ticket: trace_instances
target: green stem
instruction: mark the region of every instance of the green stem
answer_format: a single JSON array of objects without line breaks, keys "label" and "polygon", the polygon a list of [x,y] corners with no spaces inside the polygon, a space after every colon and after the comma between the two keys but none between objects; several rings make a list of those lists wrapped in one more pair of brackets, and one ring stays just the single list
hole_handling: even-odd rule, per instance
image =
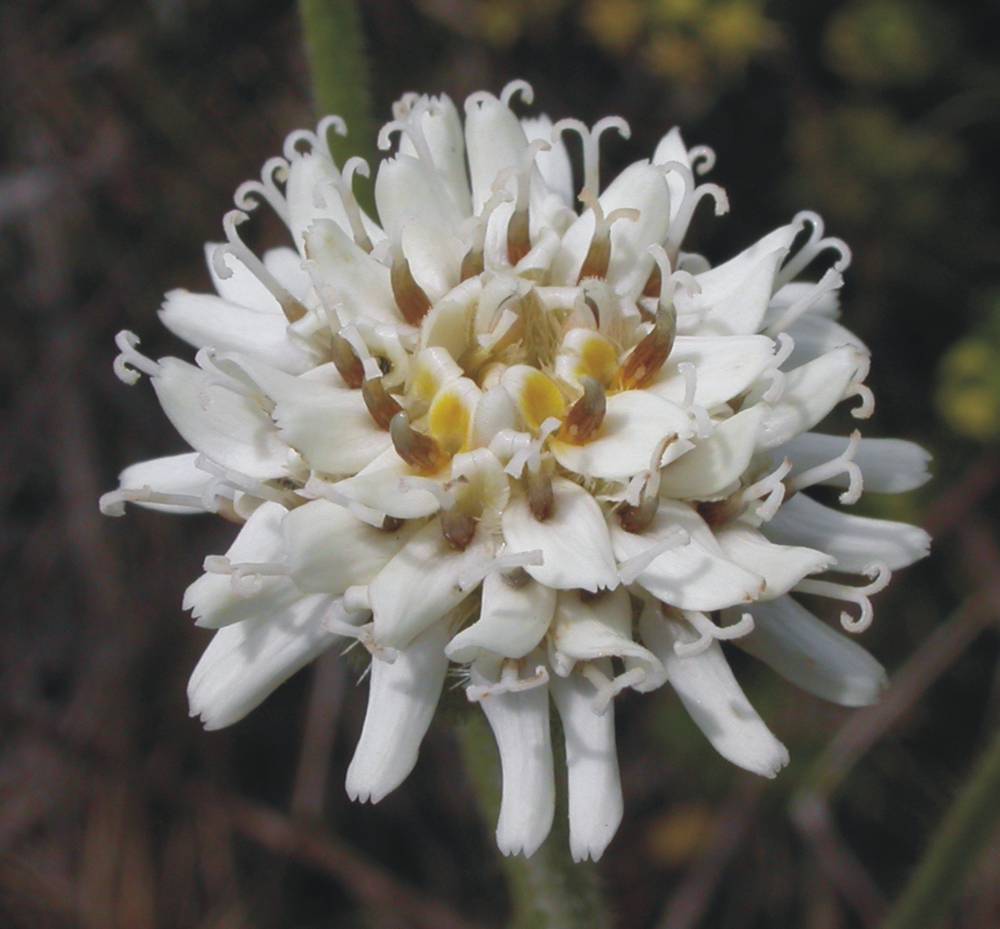
[{"label": "green stem", "polygon": [[992,836],[1000,817],[1000,737],[1000,731],[963,787],[932,840],[929,848],[883,926],[883,929],[930,929],[943,925],[950,903],[962,889],[966,878],[979,860],[980,854]]},{"label": "green stem", "polygon": [[[596,867],[591,863],[574,863],[569,852],[567,811],[564,800],[557,805],[552,833],[540,849],[528,859],[520,856],[502,858],[502,862],[511,896],[512,911],[509,929],[609,929],[610,920],[601,890]],[[483,816],[491,825],[496,822],[500,804],[500,762],[492,735],[483,717],[478,712],[460,726],[460,741],[465,765]],[[557,783],[565,787],[565,759],[557,752],[556,761]],[[553,725],[554,744],[562,744],[562,739]]]},{"label": "green stem", "polygon": [[355,0],[299,0],[299,10],[310,69],[315,109],[320,116],[333,113],[341,116],[348,124],[349,134],[345,139],[331,132],[329,139],[331,150],[339,165],[352,155],[360,155],[369,159],[374,152],[374,127],[367,55],[359,5]]}]

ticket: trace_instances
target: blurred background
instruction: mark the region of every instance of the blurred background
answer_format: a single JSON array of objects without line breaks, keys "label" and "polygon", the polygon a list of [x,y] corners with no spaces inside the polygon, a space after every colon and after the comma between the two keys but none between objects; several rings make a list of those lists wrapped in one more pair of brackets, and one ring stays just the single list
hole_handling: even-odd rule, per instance
[{"label": "blurred background", "polygon": [[[206,553],[224,551],[233,529],[206,518],[175,519],[132,509],[120,522],[100,517],[96,500],[126,463],[181,450],[146,384],[129,391],[111,374],[115,331],[134,329],[151,355],[183,352],[155,320],[165,289],[209,287],[201,243],[218,239],[234,187],[279,149],[287,131],[315,123],[295,4],[273,0],[6,0],[0,8],[0,214],[5,336],[0,340],[3,656],[0,690],[0,926],[16,928],[183,929],[349,927],[466,929],[545,924],[517,914],[505,871],[459,761],[460,693],[438,714],[413,777],[374,810],[349,804],[341,786],[365,708],[357,670],[333,655],[297,676],[241,724],[209,735],[187,717],[185,681],[207,639],[179,606]],[[688,144],[710,143],[734,209],[725,219],[696,226],[693,247],[717,259],[810,207],[855,249],[845,295],[845,322],[873,348],[877,411],[865,434],[912,437],[934,451],[934,481],[904,498],[865,497],[858,511],[922,523],[936,536],[932,558],[901,574],[876,601],[876,623],[863,639],[894,678],[883,705],[846,712],[799,693],[741,654],[733,658],[748,695],[791,751],[793,763],[775,782],[761,782],[718,759],[669,692],[619,702],[618,726],[626,800],[625,822],[598,869],[618,929],[832,929],[879,926],[1000,719],[997,630],[1000,554],[995,533],[1000,429],[1000,79],[998,7],[931,0],[858,0],[802,4],[787,0],[371,0],[363,5],[377,115],[408,89],[463,95],[523,76],[535,86],[537,109],[592,121],[613,112],[630,120],[633,140],[606,143],[607,175],[649,152],[666,129],[681,123]],[[991,837],[944,925],[962,929],[1000,927],[1000,835]]]}]

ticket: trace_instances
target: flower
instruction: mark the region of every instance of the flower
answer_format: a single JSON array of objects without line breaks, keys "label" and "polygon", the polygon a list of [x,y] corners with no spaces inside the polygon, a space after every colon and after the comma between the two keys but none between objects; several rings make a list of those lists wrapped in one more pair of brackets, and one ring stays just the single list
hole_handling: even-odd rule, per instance
[{"label": "flower", "polygon": [[[857,397],[856,419],[873,413],[866,346],[837,322],[839,289],[851,252],[805,212],[719,265],[681,247],[699,202],[728,211],[724,190],[698,180],[715,162],[710,148],[687,148],[676,128],[601,191],[598,147],[606,132],[630,135],[624,120],[521,119],[511,109],[515,96],[530,105],[531,87],[515,80],[499,95],[475,93],[465,101],[465,125],[448,97],[404,96],[378,138],[385,151],[399,135],[397,154],[381,162],[375,181],[378,224],[357,205],[352,182],[369,167],[358,157],[337,168],[326,145],[327,130],[347,131],[337,116],[291,135],[257,180],[241,184],[223,224],[227,242],[206,247],[216,294],[168,293],[160,313],[166,327],[196,348],[195,362],[143,356],[133,333],[119,333],[115,371],[129,384],[147,374],[168,419],[193,451],[129,466],[100,508],[120,516],[127,502],[175,513],[215,512],[241,525],[227,554],[210,556],[183,598],[197,625],[217,631],[190,678],[190,709],[210,730],[237,722],[293,673],[335,643],[358,642],[371,653],[368,709],[346,784],[351,798],[375,803],[400,784],[413,767],[451,664],[492,727],[501,757],[504,790],[496,838],[502,852],[532,854],[550,831],[555,798],[549,698],[561,718],[566,745],[571,850],[576,859],[601,857],[623,816],[612,705],[622,690],[653,691],[668,682],[717,751],[742,768],[773,778],[788,753],[748,703],[718,643],[732,641],[805,690],[846,706],[872,703],[885,683],[884,670],[865,650],[815,617],[793,593],[843,600],[845,630],[860,633],[872,620],[871,596],[886,586],[890,573],[926,555],[929,537],[915,526],[849,515],[804,493],[817,484],[841,488],[840,503],[853,504],[863,491],[901,493],[924,482],[928,455],[913,443],[811,431],[842,401]],[[295,244],[257,256],[240,240],[240,225],[265,201],[285,223]],[[582,187],[577,195],[565,138],[582,142]],[[829,254],[834,260],[822,274],[802,276]]]}]

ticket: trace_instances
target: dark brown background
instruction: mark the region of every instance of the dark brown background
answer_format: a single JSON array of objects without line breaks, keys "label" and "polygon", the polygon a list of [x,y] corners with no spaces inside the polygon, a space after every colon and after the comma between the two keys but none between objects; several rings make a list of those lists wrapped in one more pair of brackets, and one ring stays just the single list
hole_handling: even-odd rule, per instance
[{"label": "dark brown background", "polygon": [[[227,527],[133,511],[121,522],[101,518],[95,502],[126,463],[181,449],[145,384],[128,390],[111,375],[114,332],[133,328],[151,354],[181,351],[154,319],[162,292],[174,286],[206,288],[201,242],[217,237],[233,188],[278,150],[286,132],[313,121],[294,5],[260,0],[6,1],[0,9],[2,168],[0,172],[4,333],[0,343],[3,527],[0,801],[0,926],[107,929],[504,926],[509,903],[498,858],[461,769],[453,734],[460,699],[442,710],[411,780],[374,810],[350,805],[341,787],[365,703],[356,670],[333,657],[298,677],[232,730],[207,735],[186,715],[185,680],[207,638],[180,611],[180,596],[208,552],[225,550]],[[446,91],[455,98],[525,76],[552,117],[623,114],[633,125],[633,141],[606,146],[612,169],[649,152],[663,131],[681,121],[688,141],[713,144],[734,209],[727,219],[695,229],[698,246],[718,258],[810,206],[855,248],[844,319],[872,345],[879,409],[867,433],[916,437],[936,452],[935,482],[902,500],[865,500],[864,511],[922,522],[937,536],[933,559],[903,573],[877,601],[876,625],[864,638],[896,680],[881,710],[847,713],[799,694],[747,659],[734,659],[747,691],[794,756],[776,783],[760,783],[714,756],[668,692],[622,700],[619,721],[627,816],[600,869],[620,928],[876,926],[885,901],[896,894],[998,719],[996,620],[1000,555],[993,535],[1000,417],[1000,246],[996,223],[1000,69],[989,51],[999,25],[996,10],[891,0],[815,4],[654,0],[479,2],[375,0],[364,7],[379,114],[404,90]],[[1000,855],[986,855],[975,870],[951,925],[974,929],[1000,924]],[[812,777],[844,761],[846,774],[817,809],[795,803]]]}]

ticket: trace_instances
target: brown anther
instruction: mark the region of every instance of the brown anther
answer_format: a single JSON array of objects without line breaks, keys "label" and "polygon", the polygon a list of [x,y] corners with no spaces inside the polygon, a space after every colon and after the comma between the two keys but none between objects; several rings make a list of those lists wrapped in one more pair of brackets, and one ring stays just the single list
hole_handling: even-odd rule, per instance
[{"label": "brown anther", "polygon": [[400,518],[386,515],[383,519],[381,530],[388,532],[397,532],[404,524],[404,520]]},{"label": "brown anther", "polygon": [[530,466],[525,470],[525,481],[529,508],[537,520],[544,521],[551,517],[554,510],[554,493],[551,477],[541,469],[532,470]]},{"label": "brown anther", "polygon": [[591,296],[584,296],[584,303],[590,310],[593,316],[594,320],[596,326],[600,327],[600,311],[597,303]]},{"label": "brown anther", "polygon": [[482,250],[474,247],[465,255],[461,264],[460,273],[460,281],[464,281],[483,272],[484,268],[484,255]]},{"label": "brown anther", "polygon": [[585,392],[571,407],[558,433],[558,439],[575,444],[581,444],[587,441],[597,432],[604,420],[607,406],[605,389],[601,383],[592,377],[584,376],[579,379]]},{"label": "brown anther", "polygon": [[510,571],[502,573],[500,576],[503,582],[513,589],[521,589],[532,579],[527,571],[522,567],[515,567]]},{"label": "brown anther", "polygon": [[633,389],[643,387],[652,380],[666,361],[672,349],[676,334],[676,312],[672,306],[666,307],[661,305],[658,309],[656,321],[652,330],[640,341],[626,358],[620,371],[620,382],[622,389]]},{"label": "brown anther", "polygon": [[417,471],[428,474],[437,473],[448,461],[448,457],[432,437],[418,432],[410,425],[408,415],[402,411],[394,415],[389,425],[390,436],[395,450],[404,461]]},{"label": "brown anther", "polygon": [[507,253],[510,264],[515,265],[530,252],[531,248],[529,225],[529,216],[528,209],[514,211],[509,222],[507,232]]},{"label": "brown anther", "polygon": [[390,280],[394,296],[398,307],[405,320],[412,325],[418,325],[431,307],[431,301],[413,277],[408,260],[400,253],[394,258],[390,272]]},{"label": "brown anther", "polygon": [[662,273],[658,264],[654,264],[653,268],[647,280],[642,292],[642,296],[659,298],[662,286]]},{"label": "brown anther", "polygon": [[735,497],[715,501],[704,501],[696,503],[696,510],[703,520],[713,529],[718,528],[729,522],[741,512],[742,507],[735,503]]},{"label": "brown anther", "polygon": [[659,496],[651,494],[640,501],[639,505],[634,505],[626,503],[619,507],[617,512],[620,524],[625,531],[636,534],[641,533],[647,529],[655,517],[659,506]]},{"label": "brown anther", "polygon": [[279,301],[282,311],[289,323],[294,323],[302,319],[306,315],[307,311],[304,305],[297,299],[290,297]]},{"label": "brown anther", "polygon": [[381,429],[388,430],[394,417],[402,411],[402,407],[385,389],[381,378],[372,378],[364,381],[361,387],[362,397],[371,416]]},{"label": "brown anther", "polygon": [[599,224],[595,229],[594,235],[579,274],[578,281],[582,281],[586,278],[605,278],[609,267],[611,251],[610,226]]},{"label": "brown anther", "polygon": [[477,522],[474,517],[463,512],[456,508],[448,510],[443,510],[440,515],[440,520],[443,535],[450,548],[461,551],[467,548],[475,534]]},{"label": "brown anther", "polygon": [[356,389],[362,386],[365,380],[363,364],[348,340],[336,333],[332,336],[331,349],[331,359],[341,377],[351,389]]}]

